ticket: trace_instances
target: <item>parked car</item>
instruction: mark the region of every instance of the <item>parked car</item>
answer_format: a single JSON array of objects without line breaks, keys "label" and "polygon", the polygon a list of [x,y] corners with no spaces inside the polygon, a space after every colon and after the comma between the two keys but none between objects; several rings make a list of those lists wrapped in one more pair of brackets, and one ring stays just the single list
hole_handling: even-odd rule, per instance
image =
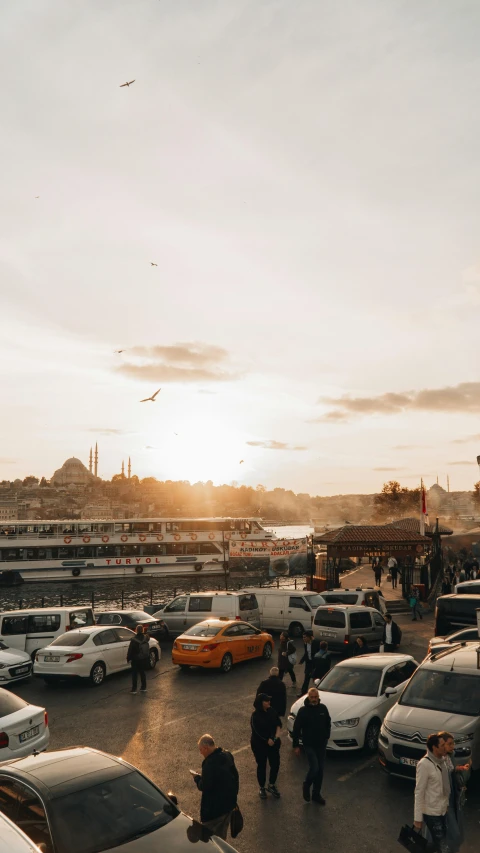
[{"label": "parked car", "polygon": [[[326,748],[335,751],[349,751],[363,748],[374,753],[377,749],[381,723],[386,713],[395,702],[418,665],[412,657],[404,654],[386,653],[364,655],[354,659],[340,661],[316,684],[320,692],[321,701],[328,708],[332,722],[331,735]],[[305,701],[306,695],[296,701],[292,706],[287,722],[288,734],[292,735],[296,715]]]},{"label": "parked car", "polygon": [[268,661],[271,657],[273,650],[273,640],[271,635],[245,622],[222,618],[207,620],[192,627],[174,641],[172,651],[172,662],[179,665],[183,669],[195,666],[220,669],[225,673],[230,671],[233,665],[241,661],[261,657]]},{"label": "parked car", "polygon": [[469,643],[464,646],[456,644],[441,653],[423,661],[404,690],[396,705],[389,711],[383,722],[379,739],[379,756],[382,767],[390,774],[414,778],[418,761],[425,755],[427,737],[432,732],[448,730],[455,739],[455,761],[461,765],[471,760],[473,770],[480,768],[480,671],[477,666],[477,643]]},{"label": "parked car", "polygon": [[24,680],[30,677],[32,673],[33,664],[30,656],[27,652],[12,648],[2,641],[0,641],[0,684],[10,684],[14,682]]},{"label": "parked car", "polygon": [[343,604],[373,607],[383,614],[387,613],[387,606],[381,590],[373,588],[368,588],[358,587],[356,588],[344,588],[328,589],[321,593],[326,604]]},{"label": "parked car", "polygon": [[455,587],[454,592],[458,594],[480,594],[480,578],[475,580],[466,581],[458,583]]},{"label": "parked car", "polygon": [[304,591],[288,589],[266,588],[246,588],[246,592],[254,594],[257,600],[260,614],[260,625],[261,629],[281,631],[287,630],[292,637],[300,637],[305,629],[311,629],[313,617],[317,607],[325,603],[323,595],[312,591]]},{"label": "parked car", "polygon": [[357,637],[363,636],[370,651],[378,650],[382,642],[385,620],[376,608],[356,605],[333,604],[318,607],[314,617],[313,626],[314,636],[320,640],[327,640],[330,651],[348,655],[353,654]]},{"label": "parked car", "polygon": [[41,752],[48,747],[50,737],[48,723],[48,715],[45,708],[31,704],[7,690],[0,688],[0,761],[4,761],[19,757],[28,755],[35,751]]},{"label": "parked car", "polygon": [[179,635],[194,625],[207,619],[223,617],[246,621],[260,628],[260,614],[255,594],[242,590],[233,592],[220,592],[216,591],[187,594],[178,596],[154,614],[154,618],[164,620],[170,634]]},{"label": "parked car", "polygon": [[465,594],[452,594],[441,596],[437,599],[435,614],[435,636],[444,636],[456,630],[466,627],[476,626],[477,622],[477,617],[476,612],[480,605],[480,594]]},{"label": "parked car", "polygon": [[90,748],[70,748],[3,764],[0,768],[0,811],[21,829],[46,853],[166,853],[190,853],[192,842],[201,840],[204,853],[236,853],[226,841],[211,836],[207,830],[179,809],[175,801],[161,791],[150,779],[124,760]]},{"label": "parked car", "polygon": [[124,626],[135,632],[138,625],[141,625],[149,635],[159,641],[168,638],[168,631],[167,627],[162,619],[156,619],[143,611],[110,610],[95,613],[95,621],[97,625],[112,626]]},{"label": "parked car", "polygon": [[[43,678],[47,684],[63,679],[78,678],[89,679],[93,686],[100,686],[108,675],[130,668],[127,658],[127,650],[134,633],[129,629],[123,627],[107,628],[100,626],[94,626],[64,633],[48,646],[38,651],[34,662],[34,675]],[[149,668],[154,669],[162,654],[157,639],[149,638]]]},{"label": "parked car", "polygon": [[94,615],[91,607],[48,607],[44,608],[19,610],[0,613],[0,639],[4,640],[10,648],[14,648],[28,652],[33,662],[36,651],[67,631],[77,628],[94,624]]},{"label": "parked car", "polygon": [[0,811],[0,850],[10,853],[44,853],[28,837],[25,833]]},{"label": "parked car", "polygon": [[430,639],[427,653],[428,655],[435,654],[444,651],[454,644],[480,640],[479,632],[477,627],[473,627],[469,628],[465,628],[455,631],[444,637],[434,637]]}]

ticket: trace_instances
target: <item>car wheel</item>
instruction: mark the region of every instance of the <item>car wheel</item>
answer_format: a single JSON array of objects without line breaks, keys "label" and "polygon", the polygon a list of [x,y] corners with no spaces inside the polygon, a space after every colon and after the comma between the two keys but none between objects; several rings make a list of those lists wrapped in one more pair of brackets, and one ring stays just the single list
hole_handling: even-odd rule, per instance
[{"label": "car wheel", "polygon": [[96,662],[92,667],[89,678],[92,685],[96,687],[101,685],[104,681],[106,676],[106,670],[105,666],[103,662]]},{"label": "car wheel", "polygon": [[226,653],[223,657],[221,663],[221,670],[225,673],[229,672],[232,668],[233,662],[232,656],[230,653]]},{"label": "car wheel", "polygon": [[266,642],[263,648],[263,655],[262,655],[264,659],[270,659],[272,655],[272,646],[270,642]]},{"label": "car wheel", "polygon": [[378,741],[381,727],[380,722],[378,719],[371,720],[366,729],[364,745],[366,751],[370,753],[375,753],[378,749]]},{"label": "car wheel", "polygon": [[186,671],[190,669],[190,665],[180,664],[179,666],[181,671]]},{"label": "car wheel", "polygon": [[293,622],[289,627],[288,632],[290,636],[295,638],[299,638],[303,636],[304,630],[303,626],[297,622]]},{"label": "car wheel", "polygon": [[158,655],[156,649],[151,649],[149,653],[149,669],[151,670],[155,669],[156,665],[158,661]]}]

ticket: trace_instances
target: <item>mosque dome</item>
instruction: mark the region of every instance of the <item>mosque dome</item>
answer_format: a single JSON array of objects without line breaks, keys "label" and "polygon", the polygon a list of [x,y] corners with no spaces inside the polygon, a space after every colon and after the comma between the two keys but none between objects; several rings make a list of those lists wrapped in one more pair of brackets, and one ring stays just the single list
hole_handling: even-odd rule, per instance
[{"label": "mosque dome", "polygon": [[93,474],[89,472],[86,466],[76,457],[71,457],[64,462],[61,468],[56,470],[51,479],[51,483],[57,486],[80,485],[85,485],[90,483],[95,479]]}]

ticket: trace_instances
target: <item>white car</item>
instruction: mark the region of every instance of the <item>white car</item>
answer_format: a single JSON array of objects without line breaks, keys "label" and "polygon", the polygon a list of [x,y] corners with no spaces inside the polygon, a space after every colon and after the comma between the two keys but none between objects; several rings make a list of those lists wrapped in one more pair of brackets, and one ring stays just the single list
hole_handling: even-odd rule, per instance
[{"label": "white car", "polygon": [[9,684],[13,682],[22,680],[31,677],[33,665],[30,655],[26,652],[18,649],[12,648],[2,641],[0,641],[0,684]]},{"label": "white car", "polygon": [[[328,672],[321,681],[315,683],[319,688],[321,702],[327,707],[332,721],[331,734],[326,749],[337,751],[357,750],[365,747],[368,751],[376,752],[381,724],[390,707],[397,701],[406,684],[417,668],[417,663],[410,655],[391,653],[378,653],[363,655],[341,661]],[[287,722],[288,734],[292,735],[295,718],[307,696],[303,696],[293,704]]]},{"label": "white car", "polygon": [[0,812],[0,850],[10,853],[45,853],[37,845],[32,842],[24,832],[5,815]]},{"label": "white car", "polygon": [[34,751],[40,752],[47,749],[49,742],[48,716],[45,708],[30,704],[11,692],[0,688],[0,762],[30,755]]},{"label": "white car", "polygon": [[[130,663],[127,663],[127,654],[129,643],[135,635],[130,629],[122,627],[91,626],[70,631],[57,638],[49,645],[37,652],[34,665],[34,674],[44,678],[46,683],[62,679],[68,679],[73,677],[89,679],[94,686],[100,686],[108,675],[130,668]],[[149,637],[149,654],[148,667],[153,670],[161,656],[161,651],[157,640]]]}]

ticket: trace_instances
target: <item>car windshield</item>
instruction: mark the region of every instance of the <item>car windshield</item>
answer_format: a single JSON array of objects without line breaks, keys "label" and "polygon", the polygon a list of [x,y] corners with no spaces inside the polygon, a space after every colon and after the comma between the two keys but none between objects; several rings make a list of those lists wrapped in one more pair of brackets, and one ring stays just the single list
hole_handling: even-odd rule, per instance
[{"label": "car windshield", "polygon": [[[178,815],[178,809],[138,772],[134,771],[95,786],[82,789],[51,801],[51,815],[58,853],[98,853],[126,843],[163,827]],[[162,844],[158,840],[158,850]]]},{"label": "car windshield", "polygon": [[16,695],[0,688],[0,719],[11,714],[23,709],[29,704]]},{"label": "car windshield", "polygon": [[212,637],[217,635],[223,626],[213,623],[200,623],[193,626],[186,631],[184,635],[200,637]]},{"label": "car windshield", "polygon": [[357,667],[353,666],[336,666],[330,670],[321,683],[321,693],[328,692],[360,696],[377,696],[381,678],[382,670],[359,666]]},{"label": "car windshield", "polygon": [[53,641],[49,646],[57,646],[76,647],[84,645],[91,634],[81,633],[78,631],[70,631],[60,636]]},{"label": "car windshield", "polygon": [[305,596],[306,600],[309,605],[311,609],[315,609],[320,606],[324,604],[324,598],[318,594],[309,596]]},{"label": "car windshield", "polygon": [[467,675],[443,670],[439,671],[425,668],[417,671],[402,694],[399,704],[414,707],[469,716],[480,716],[480,675]]}]

